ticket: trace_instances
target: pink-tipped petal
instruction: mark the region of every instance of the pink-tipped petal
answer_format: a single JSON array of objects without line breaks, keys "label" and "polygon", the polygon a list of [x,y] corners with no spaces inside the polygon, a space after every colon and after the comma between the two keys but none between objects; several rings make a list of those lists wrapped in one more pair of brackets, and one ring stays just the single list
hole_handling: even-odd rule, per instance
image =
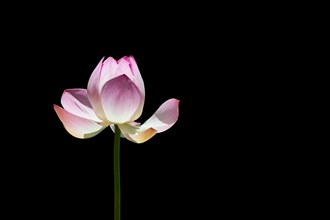
[{"label": "pink-tipped petal", "polygon": [[127,58],[130,64],[130,67],[134,77],[134,82],[135,84],[139,89],[142,95],[142,98],[139,107],[135,113],[133,119],[134,117],[134,120],[138,119],[141,115],[143,110],[145,98],[145,91],[144,82],[140,73],[139,69],[135,60],[133,56],[131,56]]},{"label": "pink-tipped petal", "polygon": [[160,106],[153,116],[146,121],[143,125],[136,124],[132,124],[134,123],[118,125],[121,131],[123,136],[130,141],[137,143],[141,143],[145,142],[151,138],[157,133],[163,132],[173,126],[176,122],[178,118],[179,112],[179,100],[175,99],[169,99]]},{"label": "pink-tipped petal", "polygon": [[122,75],[123,74],[124,74],[134,82],[133,73],[131,72],[130,63],[129,64],[128,59],[126,56],[122,58],[118,61],[118,64],[115,75],[118,76]]},{"label": "pink-tipped petal", "polygon": [[132,118],[134,114],[139,106],[142,98],[139,90],[133,82],[125,75],[121,75],[109,81],[103,86],[101,94],[101,98],[102,104],[107,120],[115,124],[121,124],[133,121]]},{"label": "pink-tipped petal", "polygon": [[92,120],[96,122],[101,122],[101,121],[96,115],[88,99],[87,90],[85,89],[67,89],[62,93],[61,103],[64,109],[69,112],[75,115],[83,118]]},{"label": "pink-tipped petal", "polygon": [[102,65],[100,80],[99,90],[100,92],[102,88],[107,81],[111,80],[111,79],[116,77],[115,73],[118,65],[116,60],[114,58],[110,57],[108,57],[103,63],[103,67]]},{"label": "pink-tipped petal", "polygon": [[88,96],[90,102],[96,114],[100,119],[105,120],[105,116],[104,112],[102,108],[100,94],[100,84],[101,70],[103,65],[102,63],[104,58],[102,58],[92,73],[88,82],[87,88]]},{"label": "pink-tipped petal", "polygon": [[93,121],[88,119],[82,118],[71,113],[56,105],[54,105],[54,109],[57,115],[63,124],[66,130],[74,137],[83,139],[90,138],[96,135],[102,131],[105,127],[104,127]]},{"label": "pink-tipped petal", "polygon": [[142,95],[145,96],[145,91],[144,82],[141,75],[137,64],[133,56],[129,56],[131,57],[128,57],[130,64],[131,70],[134,76],[135,83],[139,89]]},{"label": "pink-tipped petal", "polygon": [[142,123],[141,129],[144,130],[151,128],[155,129],[158,133],[162,132],[168,129],[173,126],[176,122],[178,118],[179,112],[179,100],[172,98],[163,103],[153,115],[143,124]]}]

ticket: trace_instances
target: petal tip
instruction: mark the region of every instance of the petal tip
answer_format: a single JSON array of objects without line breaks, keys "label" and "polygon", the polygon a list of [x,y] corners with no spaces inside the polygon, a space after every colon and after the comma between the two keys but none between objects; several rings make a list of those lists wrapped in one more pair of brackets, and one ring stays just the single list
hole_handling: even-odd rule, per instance
[{"label": "petal tip", "polygon": [[133,60],[133,62],[137,62],[136,61],[133,55],[131,55],[128,57],[132,63]]},{"label": "petal tip", "polygon": [[58,112],[59,114],[59,112],[62,108],[59,106],[55,104],[53,104],[53,107],[57,114]]}]

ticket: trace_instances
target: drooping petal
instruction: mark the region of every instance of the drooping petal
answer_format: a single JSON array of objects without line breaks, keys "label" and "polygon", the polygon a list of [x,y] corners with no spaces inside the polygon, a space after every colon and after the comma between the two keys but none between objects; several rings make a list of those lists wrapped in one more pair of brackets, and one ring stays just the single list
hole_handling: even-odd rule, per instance
[{"label": "drooping petal", "polygon": [[157,133],[163,132],[173,126],[176,122],[178,118],[179,112],[178,105],[179,107],[179,100],[175,99],[169,99],[161,105],[152,117],[148,119],[145,123],[140,126],[138,123],[132,122],[128,124],[124,124],[118,125],[124,137],[129,140],[136,143],[143,143],[151,138]]},{"label": "drooping petal", "polygon": [[80,117],[73,114],[56,105],[54,105],[54,109],[57,115],[63,124],[66,130],[74,137],[83,139],[90,138],[96,135],[102,131],[105,127],[102,126],[95,122],[91,120]]},{"label": "drooping petal", "polygon": [[141,115],[143,110],[145,98],[145,89],[143,80],[136,62],[133,56],[131,56],[127,58],[130,64],[130,67],[134,77],[134,82],[135,84],[139,89],[142,95],[142,98],[139,107],[135,113],[133,117],[133,121],[134,120],[138,119]]},{"label": "drooping petal", "polygon": [[62,93],[61,103],[64,109],[69,112],[75,115],[83,118],[92,120],[96,122],[101,122],[101,121],[96,115],[89,101],[86,89],[67,89]]},{"label": "drooping petal", "polygon": [[145,142],[154,136],[157,132],[156,130],[152,128],[149,128],[141,132],[139,132],[133,135],[128,133],[123,133],[123,136],[127,139],[133,142],[138,143],[143,143]]},{"label": "drooping petal", "polygon": [[105,115],[103,110],[102,107],[100,95],[100,81],[102,65],[104,65],[102,63],[104,58],[102,58],[92,73],[88,82],[87,88],[88,96],[90,102],[96,114],[100,119],[105,120]]},{"label": "drooping petal", "polygon": [[103,65],[101,71],[100,79],[99,90],[100,92],[102,89],[102,88],[107,81],[111,80],[111,79],[116,77],[115,73],[116,73],[117,66],[118,66],[117,62],[114,58],[110,57],[108,57],[103,63]]},{"label": "drooping petal", "polygon": [[152,128],[148,128],[148,129],[142,131],[140,128],[140,123],[132,122],[130,123],[129,123],[118,125],[121,131],[121,135],[130,141],[134,142],[135,143],[142,143],[148,140],[156,134],[157,132],[156,130]]},{"label": "drooping petal", "polygon": [[134,114],[139,106],[141,101],[141,94],[139,90],[133,82],[125,75],[121,75],[115,78],[114,78],[106,83],[103,87],[101,93],[101,98],[102,104],[107,120],[115,124],[121,124],[133,121],[132,118]]},{"label": "drooping petal", "polygon": [[172,98],[163,103],[158,109],[145,123],[141,125],[141,129],[144,130],[151,128],[155,129],[158,133],[162,132],[168,129],[173,126],[176,122],[178,118],[179,112],[179,100]]}]

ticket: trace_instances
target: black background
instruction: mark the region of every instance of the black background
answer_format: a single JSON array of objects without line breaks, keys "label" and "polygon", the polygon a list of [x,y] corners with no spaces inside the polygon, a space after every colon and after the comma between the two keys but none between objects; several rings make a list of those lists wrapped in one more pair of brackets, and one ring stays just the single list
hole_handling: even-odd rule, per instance
[{"label": "black background", "polygon": [[281,153],[283,149],[279,143],[288,133],[277,130],[274,125],[279,122],[282,108],[277,107],[275,94],[269,90],[274,87],[278,76],[274,75],[278,67],[273,63],[284,60],[275,53],[281,50],[281,36],[266,27],[273,26],[273,20],[264,20],[265,15],[253,15],[243,10],[237,11],[237,7],[231,8],[230,13],[224,9],[212,11],[205,16],[201,16],[197,7],[193,10],[186,8],[167,9],[163,14],[153,11],[144,15],[144,19],[137,14],[124,13],[113,17],[101,12],[95,17],[89,14],[93,9],[81,11],[74,8],[62,8],[49,13],[41,10],[36,16],[28,16],[9,26],[4,35],[3,46],[10,49],[4,51],[4,65],[8,68],[3,88],[6,131],[3,152],[3,169],[8,209],[11,215],[32,216],[36,219],[63,218],[111,219],[113,215],[113,134],[109,128],[90,139],[80,140],[67,133],[53,110],[53,104],[59,104],[63,90],[69,88],[86,88],[91,73],[101,58],[111,56],[118,59],[126,55],[134,55],[146,86],[146,100],[143,113],[139,121],[143,122],[150,117],[163,102],[170,98],[180,99],[180,114],[177,123],[169,130],[140,145],[121,139],[122,219],[186,219],[194,217],[202,219],[249,216],[253,217],[274,216],[285,211],[292,198],[287,195],[283,198],[283,191],[289,188],[290,171],[282,172],[287,160]]}]

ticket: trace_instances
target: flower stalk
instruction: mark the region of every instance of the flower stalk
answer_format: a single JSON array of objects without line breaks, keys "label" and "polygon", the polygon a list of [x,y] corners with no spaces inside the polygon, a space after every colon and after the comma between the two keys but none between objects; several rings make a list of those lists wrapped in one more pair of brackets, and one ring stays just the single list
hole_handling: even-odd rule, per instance
[{"label": "flower stalk", "polygon": [[114,164],[114,220],[120,220],[121,218],[121,197],[120,178],[120,133],[121,133],[119,128],[118,125],[115,125],[115,130],[114,147],[113,156],[114,156],[113,160]]}]

